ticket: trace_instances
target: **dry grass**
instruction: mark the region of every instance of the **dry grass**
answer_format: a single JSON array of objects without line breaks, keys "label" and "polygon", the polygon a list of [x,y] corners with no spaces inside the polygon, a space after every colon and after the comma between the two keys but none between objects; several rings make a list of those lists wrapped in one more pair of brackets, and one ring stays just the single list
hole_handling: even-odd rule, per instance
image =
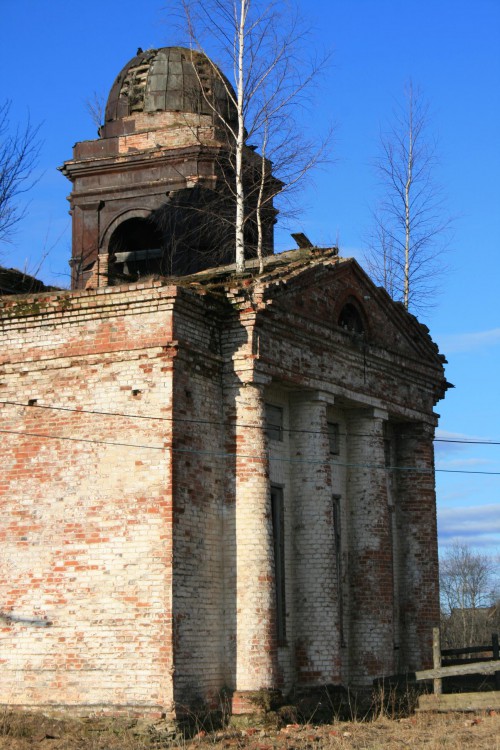
[{"label": "dry grass", "polygon": [[383,717],[368,721],[341,722],[320,726],[294,724],[277,731],[250,728],[243,730],[227,730],[210,733],[200,732],[191,740],[170,740],[161,730],[161,725],[147,727],[134,720],[90,719],[57,719],[34,713],[28,714],[5,712],[0,718],[0,750],[31,750],[35,747],[45,750],[149,750],[165,748],[192,750],[324,750],[401,750],[405,748],[424,748],[428,750],[447,748],[451,750],[500,750],[500,714],[489,712],[481,714],[419,714],[403,719],[390,719]]}]

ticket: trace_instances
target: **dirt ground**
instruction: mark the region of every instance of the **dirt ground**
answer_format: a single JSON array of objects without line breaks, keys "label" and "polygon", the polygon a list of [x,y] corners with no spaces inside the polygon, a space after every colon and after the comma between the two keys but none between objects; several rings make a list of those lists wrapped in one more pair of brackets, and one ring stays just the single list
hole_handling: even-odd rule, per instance
[{"label": "dirt ground", "polygon": [[491,711],[479,714],[419,714],[403,719],[390,719],[383,717],[368,721],[340,722],[322,726],[292,724],[275,731],[254,728],[208,732],[200,731],[191,739],[170,739],[161,723],[146,725],[135,720],[85,719],[55,719],[39,714],[22,714],[5,712],[0,715],[0,750],[31,750],[36,747],[42,750],[149,750],[167,748],[185,750],[331,750],[400,750],[412,748],[463,750],[472,748],[482,750],[500,750],[500,712]]}]

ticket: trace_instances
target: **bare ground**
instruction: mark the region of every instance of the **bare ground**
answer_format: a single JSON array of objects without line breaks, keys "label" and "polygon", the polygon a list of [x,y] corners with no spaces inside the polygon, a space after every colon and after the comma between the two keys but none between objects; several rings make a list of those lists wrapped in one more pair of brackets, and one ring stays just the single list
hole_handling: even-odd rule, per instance
[{"label": "bare ground", "polygon": [[337,722],[320,726],[291,724],[279,730],[252,728],[211,732],[200,731],[191,739],[170,739],[161,724],[148,725],[132,720],[50,718],[40,713],[27,714],[6,712],[0,715],[0,750],[31,750],[36,747],[45,750],[150,750],[166,748],[185,750],[400,750],[412,748],[463,750],[472,748],[482,750],[500,750],[500,713],[490,711],[480,714],[417,714],[400,720],[383,717],[368,721]]}]

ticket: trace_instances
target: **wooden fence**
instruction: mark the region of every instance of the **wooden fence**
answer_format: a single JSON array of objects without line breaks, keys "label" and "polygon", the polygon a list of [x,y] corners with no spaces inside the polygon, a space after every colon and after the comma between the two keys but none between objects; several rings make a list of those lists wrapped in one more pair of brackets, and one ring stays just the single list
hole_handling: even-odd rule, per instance
[{"label": "wooden fence", "polygon": [[[500,659],[498,634],[492,634],[492,645],[454,649],[441,650],[439,628],[434,628],[433,633],[433,669],[416,672],[416,680],[434,680],[434,695],[421,696],[419,700],[419,710],[475,710],[488,708],[495,709],[500,708]],[[485,692],[442,694],[442,679],[448,677],[463,676],[472,674],[495,675],[495,684],[496,690]]]}]

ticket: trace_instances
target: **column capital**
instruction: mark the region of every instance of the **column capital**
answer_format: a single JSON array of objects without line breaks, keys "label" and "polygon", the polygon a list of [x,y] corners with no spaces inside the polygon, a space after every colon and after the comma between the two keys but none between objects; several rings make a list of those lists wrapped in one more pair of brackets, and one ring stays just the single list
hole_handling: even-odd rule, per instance
[{"label": "column capital", "polygon": [[374,419],[379,419],[383,421],[388,421],[389,419],[389,415],[387,410],[379,408],[374,407],[369,410],[370,414],[370,416]]},{"label": "column capital", "polygon": [[102,200],[96,200],[90,201],[84,203],[80,203],[78,207],[83,211],[98,211],[102,209],[106,203]]},{"label": "column capital", "polygon": [[375,407],[360,407],[349,410],[348,417],[353,418],[365,418],[384,421],[389,421],[389,414],[387,410],[381,408]]},{"label": "column capital", "polygon": [[249,392],[253,389],[260,392],[263,398],[266,386],[270,385],[273,379],[267,378],[265,376],[256,378],[250,376],[248,380],[237,377],[232,377],[230,382],[224,384],[224,388],[227,393],[244,393],[245,391]]},{"label": "column capital", "polygon": [[248,377],[240,373],[238,387],[244,389],[244,388],[253,387],[262,389],[267,386],[271,385],[272,381],[271,377],[265,374],[254,370],[253,372],[248,374]]},{"label": "column capital", "polygon": [[324,403],[327,405],[333,406],[335,402],[335,396],[331,393],[320,390],[304,390],[291,393],[291,399],[295,404],[304,403],[319,402]]},{"label": "column capital", "polygon": [[434,441],[435,429],[436,429],[434,425],[426,421],[406,421],[408,422],[397,423],[397,430],[401,439],[416,439],[419,437],[423,437]]}]

